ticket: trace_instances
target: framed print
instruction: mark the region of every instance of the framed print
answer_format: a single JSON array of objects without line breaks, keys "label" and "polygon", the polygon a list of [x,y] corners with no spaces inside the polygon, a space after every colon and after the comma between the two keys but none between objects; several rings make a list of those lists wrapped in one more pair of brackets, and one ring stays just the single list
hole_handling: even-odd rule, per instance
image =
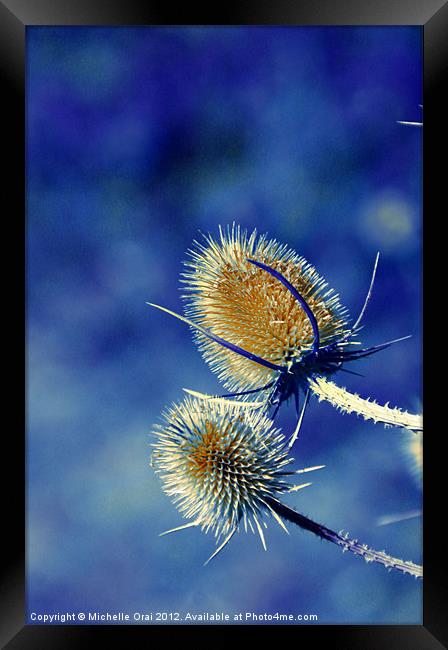
[{"label": "framed print", "polygon": [[[437,95],[446,61],[447,6],[445,2],[380,4],[324,3],[256,12],[195,16],[185,22],[129,3],[58,3],[10,1],[1,3],[3,63],[11,147],[8,190],[18,224],[23,213],[25,251],[14,256],[24,268],[26,405],[23,438],[18,430],[11,445],[16,460],[8,496],[11,547],[3,608],[4,647],[74,647],[110,630],[121,638],[212,632],[217,624],[226,639],[242,627],[289,628],[302,639],[326,636],[338,647],[443,648],[447,638],[443,616],[442,539],[438,532],[441,455],[429,413],[430,440],[423,450],[423,393],[423,267],[424,255],[440,172],[423,173],[445,122]],[[435,326],[425,321],[425,334],[434,338]]]}]

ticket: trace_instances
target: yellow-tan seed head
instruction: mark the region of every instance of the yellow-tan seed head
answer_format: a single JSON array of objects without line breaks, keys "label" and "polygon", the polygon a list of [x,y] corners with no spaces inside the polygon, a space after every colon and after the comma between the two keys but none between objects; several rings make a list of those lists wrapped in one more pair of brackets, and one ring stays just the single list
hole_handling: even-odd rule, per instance
[{"label": "yellow-tan seed head", "polygon": [[206,532],[212,530],[217,538],[235,531],[241,519],[245,527],[259,528],[262,515],[268,508],[264,500],[291,489],[291,485],[284,480],[285,466],[292,462],[284,445],[285,439],[279,431],[275,429],[271,420],[258,411],[244,407],[186,397],[183,402],[174,405],[163,414],[163,423],[154,427],[153,432],[156,437],[152,459],[153,465],[162,482],[165,493],[170,496],[179,510],[187,519],[191,519]]},{"label": "yellow-tan seed head", "polygon": [[[220,228],[219,242],[207,235],[204,245],[196,241],[182,279],[185,286],[186,315],[222,338],[266,360],[282,366],[298,359],[313,346],[313,333],[311,324],[304,310],[287,288],[272,275],[248,262],[249,258],[264,263],[281,273],[300,293],[308,304],[318,323],[321,345],[327,345],[341,338],[347,332],[347,312],[340,304],[338,296],[308,262],[291,249],[264,235],[258,237],[255,229],[250,235],[235,225],[224,230]],[[199,332],[195,332],[194,336],[206,360],[228,389],[239,391],[261,386],[272,379],[274,371],[218,345]]]}]

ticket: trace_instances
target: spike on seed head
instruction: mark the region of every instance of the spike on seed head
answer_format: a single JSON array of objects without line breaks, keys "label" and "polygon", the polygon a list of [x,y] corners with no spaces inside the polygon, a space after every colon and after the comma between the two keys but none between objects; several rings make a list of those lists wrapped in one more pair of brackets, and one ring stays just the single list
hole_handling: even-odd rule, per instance
[{"label": "spike on seed head", "polygon": [[227,536],[236,530],[241,519],[246,524],[260,531],[259,519],[271,510],[264,499],[289,491],[292,485],[283,478],[289,473],[284,468],[292,462],[284,445],[285,439],[269,418],[259,412],[233,405],[209,402],[188,397],[183,402],[174,405],[163,414],[164,422],[153,429],[158,441],[154,444],[153,461],[155,470],[161,479],[164,490],[185,517],[192,520],[206,532],[212,530],[216,537]]},{"label": "spike on seed head", "polygon": [[[340,304],[338,296],[310,264],[291,249],[264,235],[258,236],[256,230],[249,234],[234,224],[225,230],[221,229],[219,241],[207,235],[204,244],[196,242],[186,266],[182,281],[185,286],[186,315],[222,338],[266,360],[279,365],[298,360],[313,347],[314,337],[312,324],[306,312],[284,284],[249,260],[260,262],[279,272],[297,289],[311,310],[318,325],[321,345],[329,345],[347,334],[347,310]],[[241,391],[267,383],[276,372],[240,356],[218,345],[197,331],[194,336],[205,359],[230,391]]]}]

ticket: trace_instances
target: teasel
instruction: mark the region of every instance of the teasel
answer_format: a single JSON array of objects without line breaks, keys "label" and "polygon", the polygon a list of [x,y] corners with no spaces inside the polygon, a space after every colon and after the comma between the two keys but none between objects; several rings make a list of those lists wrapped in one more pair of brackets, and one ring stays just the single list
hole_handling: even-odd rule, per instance
[{"label": "teasel", "polygon": [[[264,399],[273,419],[283,401],[295,398],[298,422],[290,444],[297,438],[311,392],[345,412],[353,412],[373,421],[418,432],[422,430],[422,417],[353,394],[328,379],[339,371],[357,374],[345,367],[347,363],[372,355],[408,337],[361,349],[357,336],[362,328],[361,322],[372,293],[378,262],[377,255],[368,292],[359,316],[350,327],[347,309],[341,305],[338,295],[306,260],[291,249],[264,235],[257,236],[256,229],[249,235],[234,224],[225,230],[220,227],[219,241],[208,235],[203,243],[196,242],[182,278],[185,287],[186,317],[153,303],[149,304],[176,317],[190,326],[195,340],[205,360],[230,392],[222,397],[249,399],[253,396]],[[301,409],[298,403],[303,395]],[[202,395],[193,391],[196,398]]]},{"label": "teasel", "polygon": [[295,476],[323,468],[318,466],[295,470],[290,468],[294,460],[290,455],[286,439],[259,407],[260,405],[237,404],[225,399],[205,401],[187,396],[182,403],[174,404],[163,413],[162,423],[154,426],[153,433],[157,440],[154,444],[151,463],[161,480],[164,492],[171,498],[178,509],[190,522],[167,531],[163,535],[191,527],[200,527],[205,533],[212,532],[216,539],[217,548],[206,564],[224,548],[241,525],[258,533],[265,550],[266,544],[263,529],[267,527],[265,519],[271,515],[286,532],[285,520],[367,560],[416,577],[422,577],[422,567],[411,562],[398,559],[374,550],[341,532],[336,532],[306,517],[279,500],[280,496],[302,489],[312,483],[294,484]]}]

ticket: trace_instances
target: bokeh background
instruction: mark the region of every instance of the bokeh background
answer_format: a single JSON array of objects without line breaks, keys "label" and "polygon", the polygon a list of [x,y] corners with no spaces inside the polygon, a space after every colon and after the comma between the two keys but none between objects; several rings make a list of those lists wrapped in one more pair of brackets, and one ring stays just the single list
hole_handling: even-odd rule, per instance
[{"label": "bokeh background", "polygon": [[[421,129],[397,124],[398,120],[421,121],[422,85],[422,32],[418,27],[64,28],[28,27],[27,32],[27,311],[28,333],[27,542],[28,612],[99,611],[269,613],[318,614],[319,623],[422,623],[422,590],[418,581],[368,564],[294,527],[288,536],[273,522],[267,531],[268,553],[254,535],[241,532],[213,563],[201,566],[214,549],[214,538],[191,529],[160,539],[159,532],[183,523],[149,466],[151,427],[166,404],[182,397],[182,386],[213,393],[222,389],[195,349],[188,327],[144,305],[147,300],[181,311],[179,275],[192,240],[233,221],[269,234],[292,247],[318,267],[355,318],[366,294],[376,251],[382,252],[374,294],[366,316],[362,339],[368,346],[411,333],[413,338],[351,367],[365,377],[340,374],[336,380],[358,393],[414,411],[421,408]],[[379,526],[382,516],[414,514],[421,509],[421,485],[409,447],[411,435],[339,414],[331,406],[312,401],[295,454],[298,466],[325,464],[327,468],[313,475],[313,486],[287,498],[292,507],[337,530],[344,529],[363,542],[403,558],[421,562],[421,516]],[[289,432],[295,423],[293,407],[282,407],[278,423]]]}]

